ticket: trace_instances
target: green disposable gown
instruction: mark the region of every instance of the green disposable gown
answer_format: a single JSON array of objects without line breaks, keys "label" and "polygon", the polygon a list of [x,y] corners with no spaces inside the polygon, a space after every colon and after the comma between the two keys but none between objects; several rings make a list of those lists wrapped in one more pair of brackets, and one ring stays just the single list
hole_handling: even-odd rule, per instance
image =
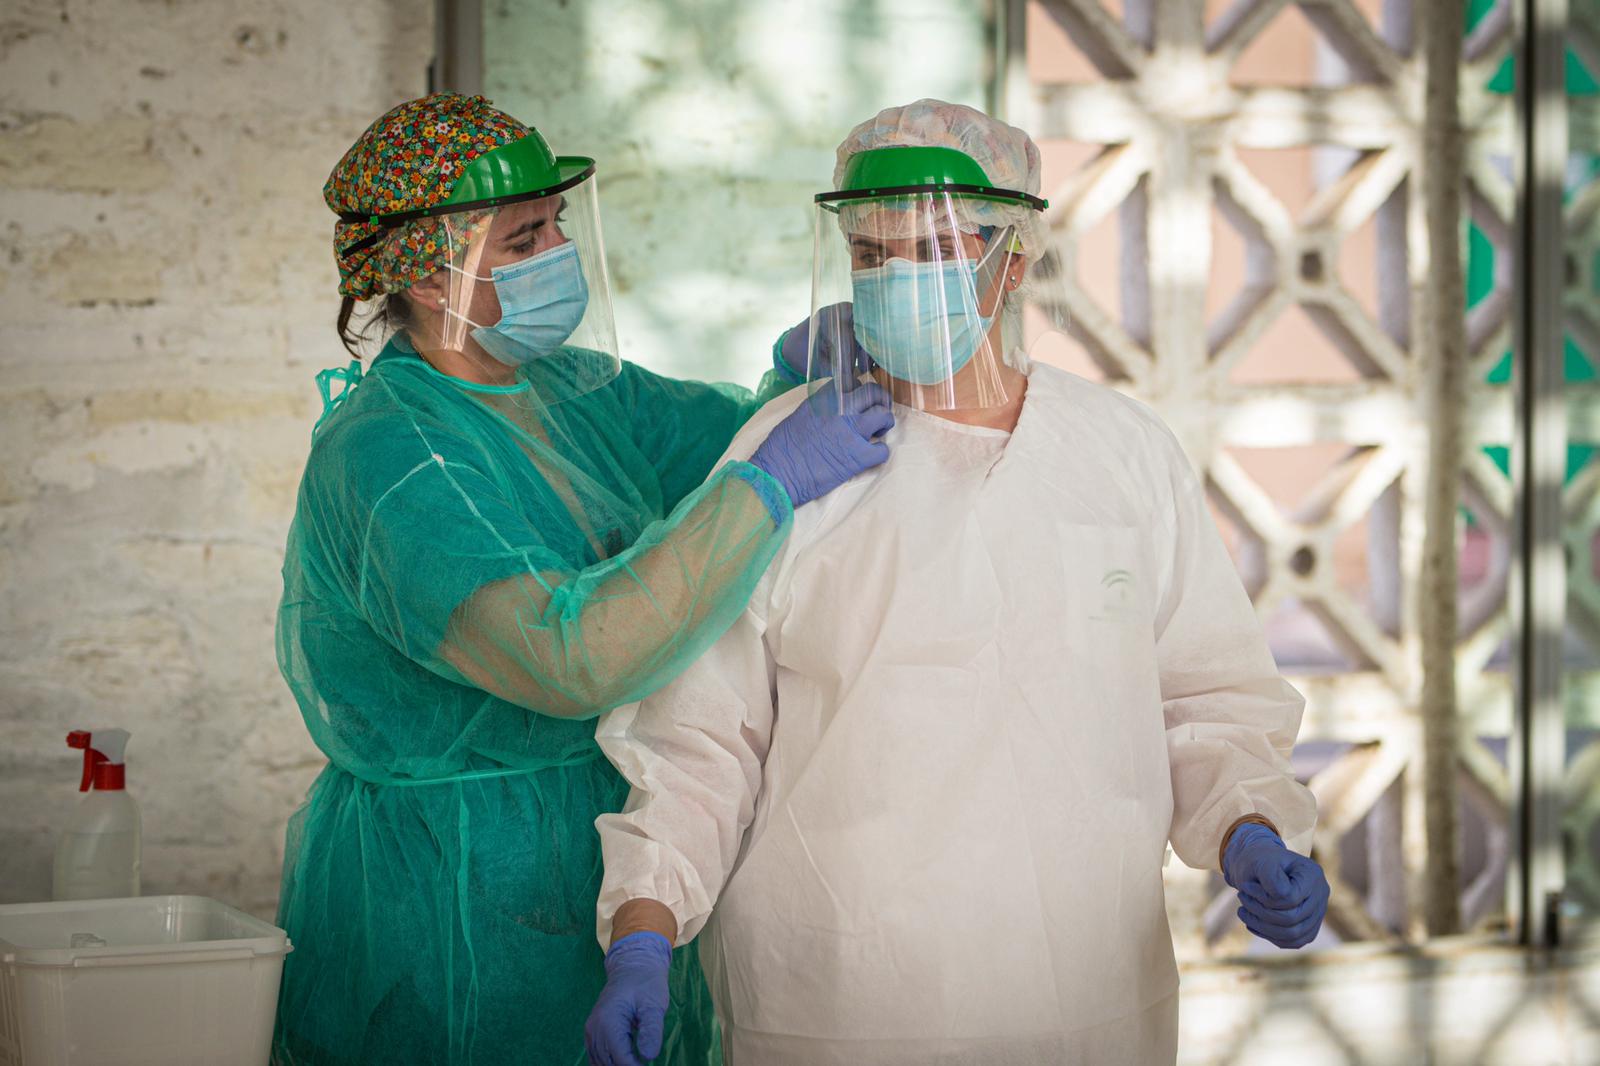
[{"label": "green disposable gown", "polygon": [[[580,351],[536,364],[513,387],[479,387],[444,375],[391,344],[316,431],[288,541],[277,641],[280,667],[328,764],[289,826],[279,917],[296,947],[286,960],[273,1051],[278,1064],[581,1064],[584,1021],[605,980],[593,911],[602,872],[594,818],[620,809],[628,789],[594,744],[594,716],[657,689],[714,641],[740,612],[791,523],[787,495],[749,463],[711,467],[759,399],[743,389],[662,379],[628,363],[607,387],[563,399]],[[663,1064],[720,1062],[710,1003],[693,949],[676,951]]]}]

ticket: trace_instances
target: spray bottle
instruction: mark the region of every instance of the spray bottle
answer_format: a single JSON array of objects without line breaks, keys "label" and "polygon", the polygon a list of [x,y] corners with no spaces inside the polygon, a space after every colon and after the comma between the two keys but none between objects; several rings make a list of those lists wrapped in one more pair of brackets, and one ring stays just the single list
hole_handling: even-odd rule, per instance
[{"label": "spray bottle", "polygon": [[54,862],[53,899],[65,900],[132,897],[140,894],[141,849],[141,825],[139,807],[126,790],[124,755],[129,733],[120,729],[70,732],[67,746],[84,751],[84,768],[79,790],[87,793],[69,819],[57,845]]}]

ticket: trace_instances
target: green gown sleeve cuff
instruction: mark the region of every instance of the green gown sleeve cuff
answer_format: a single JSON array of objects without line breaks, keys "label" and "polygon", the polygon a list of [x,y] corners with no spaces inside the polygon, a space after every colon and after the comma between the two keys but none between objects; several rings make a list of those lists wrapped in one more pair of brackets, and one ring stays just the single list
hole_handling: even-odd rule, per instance
[{"label": "green gown sleeve cuff", "polygon": [[792,517],[793,507],[788,493],[778,481],[765,471],[749,462],[733,461],[725,467],[730,474],[747,482],[756,493],[768,510],[777,528],[783,528]]},{"label": "green gown sleeve cuff", "polygon": [[805,380],[805,368],[798,370],[789,365],[782,352],[783,344],[794,327],[781,332],[773,345],[772,353],[773,372],[784,382],[790,386],[803,384]]}]

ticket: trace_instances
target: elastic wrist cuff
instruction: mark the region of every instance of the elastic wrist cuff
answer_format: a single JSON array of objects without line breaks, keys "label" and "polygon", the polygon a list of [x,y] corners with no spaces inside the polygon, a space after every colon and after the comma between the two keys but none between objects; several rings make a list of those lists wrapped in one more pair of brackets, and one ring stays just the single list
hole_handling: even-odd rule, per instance
[{"label": "elastic wrist cuff", "polygon": [[779,377],[791,385],[803,384],[805,380],[804,372],[799,372],[789,365],[782,352],[783,345],[794,327],[790,327],[782,332],[774,343],[772,351],[772,358],[773,366]]},{"label": "elastic wrist cuff", "polygon": [[739,477],[750,485],[767,509],[776,527],[782,529],[792,516],[793,508],[787,490],[774,478],[764,470],[750,462],[733,462],[728,468],[732,476]]}]

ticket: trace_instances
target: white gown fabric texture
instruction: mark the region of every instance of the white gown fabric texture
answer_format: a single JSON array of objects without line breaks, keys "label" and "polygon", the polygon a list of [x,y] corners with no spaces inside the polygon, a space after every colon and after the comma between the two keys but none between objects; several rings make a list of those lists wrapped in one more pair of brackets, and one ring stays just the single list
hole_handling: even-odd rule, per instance
[{"label": "white gown fabric texture", "polygon": [[[1265,814],[1298,852],[1309,844],[1316,804],[1288,767],[1304,701],[1280,676],[1179,443],[1149,410],[1107,388],[1036,365],[1014,433],[974,428],[897,406],[889,461],[804,509],[742,619],[672,685],[601,720],[598,740],[633,787],[625,811],[598,819],[606,868],[597,921],[604,946],[616,908],[632,897],[656,898],[675,912],[682,944],[698,934],[730,1064],[1166,1064],[1176,1060],[1177,976],[1164,909],[1161,870],[1168,841],[1188,865],[1215,869],[1222,833],[1243,814]],[[798,389],[760,411],[728,453],[745,457],[802,398]]]}]

